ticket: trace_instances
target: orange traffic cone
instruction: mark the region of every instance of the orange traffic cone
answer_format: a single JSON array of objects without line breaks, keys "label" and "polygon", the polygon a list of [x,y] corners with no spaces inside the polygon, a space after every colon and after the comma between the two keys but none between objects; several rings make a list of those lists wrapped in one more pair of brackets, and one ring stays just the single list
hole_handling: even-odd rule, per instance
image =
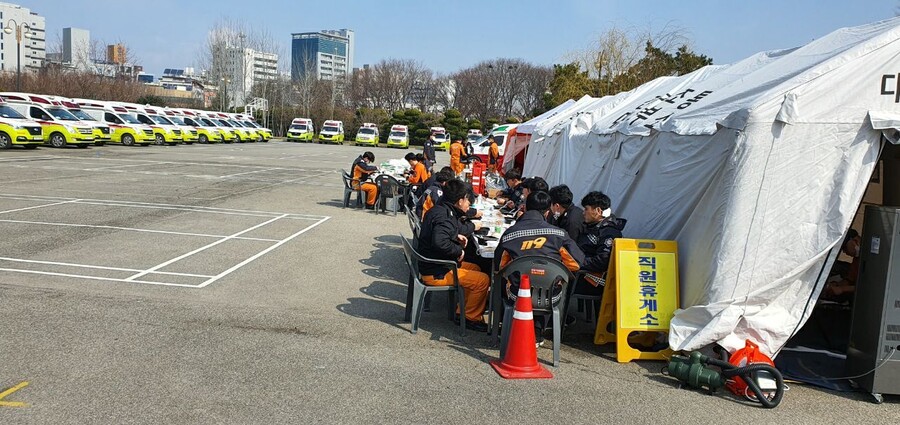
[{"label": "orange traffic cone", "polygon": [[494,360],[489,363],[504,379],[531,379],[552,378],[552,373],[538,363],[535,341],[530,284],[530,279],[528,275],[522,275],[511,325],[504,323],[504,327],[509,326],[510,337],[508,339],[508,345],[502,360]]}]

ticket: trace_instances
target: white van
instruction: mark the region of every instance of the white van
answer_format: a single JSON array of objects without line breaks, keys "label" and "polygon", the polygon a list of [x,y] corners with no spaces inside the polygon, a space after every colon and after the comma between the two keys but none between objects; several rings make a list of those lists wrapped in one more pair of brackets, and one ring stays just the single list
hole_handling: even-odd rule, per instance
[{"label": "white van", "polygon": [[318,143],[330,143],[343,144],[344,140],[344,129],[342,121],[332,120],[326,120],[323,125],[318,137]]},{"label": "white van", "polygon": [[109,126],[110,130],[110,142],[117,143],[128,146],[139,145],[148,145],[153,142],[154,138],[153,131],[150,127],[142,124],[133,116],[126,113],[122,113],[123,110],[117,111],[107,102],[84,99],[71,99],[78,106],[77,110],[70,108],[70,111],[75,115],[86,114],[96,120]]},{"label": "white van", "polygon": [[22,115],[39,123],[42,128],[42,136],[45,142],[54,147],[61,148],[67,145],[75,145],[80,148],[85,148],[96,141],[93,124],[83,122],[63,107],[57,102],[51,102],[47,97],[23,93],[0,93],[0,97],[7,101],[7,105]]},{"label": "white van", "polygon": [[287,132],[287,141],[311,142],[314,140],[315,130],[312,119],[307,118],[294,118]]},{"label": "white van", "polygon": [[404,125],[393,125],[390,131],[387,142],[387,146],[390,147],[409,148],[409,139],[408,126]]},{"label": "white van", "polygon": [[488,135],[473,141],[469,141],[469,147],[472,153],[484,163],[488,163],[489,157],[490,142],[486,137],[493,135],[494,139],[498,146],[499,154],[501,160],[505,152],[506,140],[509,132],[516,128],[519,124],[505,124],[496,127],[489,132]]}]

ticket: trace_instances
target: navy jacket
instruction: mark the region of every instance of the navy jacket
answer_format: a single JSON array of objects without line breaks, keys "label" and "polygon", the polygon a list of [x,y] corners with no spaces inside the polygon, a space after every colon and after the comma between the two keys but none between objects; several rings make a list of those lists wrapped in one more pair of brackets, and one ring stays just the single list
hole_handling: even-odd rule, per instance
[{"label": "navy jacket", "polygon": [[582,209],[574,205],[571,205],[558,219],[553,217],[552,214],[548,216],[547,222],[566,231],[573,240],[578,241],[580,235],[584,224],[584,213]]},{"label": "navy jacket", "polygon": [[582,269],[592,272],[604,273],[608,270],[612,249],[614,239],[623,237],[622,231],[628,221],[614,216],[610,216],[596,223],[585,224],[578,239],[578,245],[585,254],[585,260],[583,264]]},{"label": "navy jacket", "polygon": [[[457,236],[471,231],[464,221],[466,221],[466,215],[448,202],[441,201],[427,213],[421,227],[418,243],[418,251],[425,257],[435,259],[457,261],[463,252],[463,247]],[[450,271],[449,267],[441,265],[420,262],[420,271],[423,276],[428,275],[435,276],[436,279],[440,279]]]}]

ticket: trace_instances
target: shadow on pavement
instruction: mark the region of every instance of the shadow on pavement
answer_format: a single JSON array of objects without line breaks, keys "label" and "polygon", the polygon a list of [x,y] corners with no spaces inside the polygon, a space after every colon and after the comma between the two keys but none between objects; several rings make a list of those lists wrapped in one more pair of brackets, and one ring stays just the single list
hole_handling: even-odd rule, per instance
[{"label": "shadow on pavement", "polygon": [[392,235],[385,235],[374,238],[377,242],[372,245],[375,249],[370,253],[370,257],[359,261],[369,268],[362,270],[365,274],[376,279],[389,280],[400,282],[406,282],[408,278],[408,269],[401,246],[400,236]]},{"label": "shadow on pavement", "polygon": [[[316,203],[319,205],[338,208],[343,208],[343,204],[341,200],[333,200],[329,201],[322,201]],[[355,208],[355,203],[353,199],[351,199],[350,206],[346,209],[362,209],[360,208]]]},{"label": "shadow on pavement", "polygon": [[404,306],[396,303],[367,298],[349,298],[345,304],[338,305],[337,309],[342,312],[353,317],[379,321],[402,330],[408,333],[408,327],[403,325]]},{"label": "shadow on pavement", "polygon": [[368,285],[368,287],[360,288],[360,292],[373,298],[384,301],[389,301],[398,302],[404,305],[406,301],[407,285],[377,280]]}]

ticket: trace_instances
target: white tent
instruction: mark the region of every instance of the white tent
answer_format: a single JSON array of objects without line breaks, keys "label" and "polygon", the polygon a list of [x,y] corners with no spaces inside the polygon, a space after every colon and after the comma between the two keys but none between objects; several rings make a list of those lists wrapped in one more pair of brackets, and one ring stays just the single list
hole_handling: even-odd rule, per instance
[{"label": "white tent", "polygon": [[517,126],[517,131],[526,134],[532,134],[537,126],[546,120],[551,118],[563,112],[571,106],[575,104],[576,100],[569,99],[563,103]]},{"label": "white tent", "polygon": [[[569,99],[561,104],[515,127],[511,137],[507,142],[507,146],[505,147],[502,168],[506,170],[511,169],[517,155],[526,149],[533,133],[537,126],[553,117],[565,112],[569,108],[577,102],[575,100]],[[590,98],[589,95],[584,97]]]},{"label": "white tent", "polygon": [[[588,123],[591,114],[595,111],[603,110],[605,105],[611,104],[616,97],[611,96],[595,98],[586,95],[560,113],[545,120],[535,127],[529,141],[529,151],[526,157],[526,168],[523,172],[527,171],[530,161],[533,168],[525,176],[546,176],[549,170],[540,167],[540,165],[549,166],[555,162],[553,158],[557,153],[558,140],[568,139],[570,126],[579,129],[579,134],[590,130]],[[541,161],[534,161],[533,159],[541,158]]]},{"label": "white tent", "polygon": [[741,348],[745,339],[754,339],[769,354],[775,354],[808,318],[840,243],[856,212],[885,140],[897,141],[895,128],[900,124],[900,70],[895,65],[900,55],[900,17],[859,27],[841,29],[799,48],[761,53],[731,65],[707,67],[685,76],[661,78],[599,104],[556,129],[538,128],[525,163],[524,175],[544,175],[550,185],[568,183],[577,200],[590,190],[602,190],[612,198],[615,214],[628,219],[625,237],[673,239],[679,242],[682,304],[671,325],[670,344],[676,350],[693,350],[717,341],[730,349]]}]

